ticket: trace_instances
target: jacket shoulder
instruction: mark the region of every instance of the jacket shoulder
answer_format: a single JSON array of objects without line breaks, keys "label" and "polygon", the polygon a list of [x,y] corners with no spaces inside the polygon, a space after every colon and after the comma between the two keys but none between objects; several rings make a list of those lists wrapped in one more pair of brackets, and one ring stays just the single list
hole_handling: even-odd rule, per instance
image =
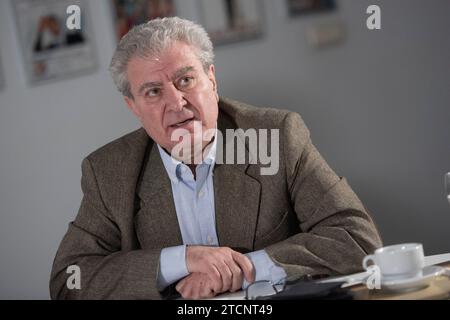
[{"label": "jacket shoulder", "polygon": [[89,154],[86,158],[92,163],[109,163],[122,162],[125,158],[137,153],[143,153],[149,141],[149,137],[143,128],[140,128],[123,136],[112,141],[101,147]]},{"label": "jacket shoulder", "polygon": [[101,195],[103,203],[113,212],[112,208],[122,208],[123,204],[132,201],[138,179],[145,157],[146,151],[152,140],[148,136],[144,129],[140,129],[130,133],[107,144],[88,155],[84,160],[82,166],[82,186],[84,178],[85,186],[94,181]]},{"label": "jacket shoulder", "polygon": [[298,113],[285,109],[261,107],[252,106],[252,105],[226,98],[221,98],[220,105],[220,109],[231,117],[238,127],[245,129],[246,128],[265,129],[278,128],[282,128],[286,118],[292,117],[301,119],[301,117]]}]

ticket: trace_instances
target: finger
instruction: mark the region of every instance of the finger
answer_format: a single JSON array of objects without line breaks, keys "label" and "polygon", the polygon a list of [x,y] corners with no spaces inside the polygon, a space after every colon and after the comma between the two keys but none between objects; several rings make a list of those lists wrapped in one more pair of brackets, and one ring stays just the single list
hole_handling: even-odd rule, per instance
[{"label": "finger", "polygon": [[223,286],[222,282],[222,278],[218,270],[214,265],[213,267],[215,271],[216,277],[212,278],[209,274],[203,273],[202,274],[205,278],[206,283],[214,292],[221,293],[222,287]]},{"label": "finger", "polygon": [[210,285],[208,276],[205,274],[199,274],[198,279],[196,279],[193,283],[193,288],[192,295],[193,299],[201,299],[206,298],[210,290]]},{"label": "finger", "polygon": [[182,298],[189,299],[196,299],[196,286],[198,286],[198,284],[195,280],[195,278],[191,278],[189,282],[188,280],[183,290],[185,294],[186,295]]},{"label": "finger", "polygon": [[218,269],[215,265],[211,265],[211,266],[208,271],[207,275],[216,286],[218,291],[222,290],[222,278],[221,274]]},{"label": "finger", "polygon": [[253,283],[255,279],[255,272],[254,267],[252,263],[248,257],[239,253],[234,251],[232,254],[233,258],[240,267],[243,273],[245,278],[249,283]]},{"label": "finger", "polygon": [[190,295],[191,299],[195,299],[195,300],[200,298],[201,286],[202,285],[201,282],[193,282],[195,283],[191,283],[191,288]]},{"label": "finger", "polygon": [[211,287],[207,285],[203,287],[202,290],[201,294],[201,298],[211,298],[215,296],[215,295]]},{"label": "finger", "polygon": [[214,296],[216,294],[214,294],[212,282],[210,278],[205,274],[203,274],[201,280],[201,282],[199,296],[201,299],[210,298]]},{"label": "finger", "polygon": [[211,289],[216,293],[220,293],[224,292],[222,290],[223,285],[222,282],[222,278],[221,280],[220,276],[218,280],[214,280],[210,278],[209,279]]},{"label": "finger", "polygon": [[242,287],[242,271],[238,265],[236,264],[234,260],[230,261],[232,262],[227,261],[226,263],[228,266],[232,273],[232,284],[230,290],[232,292],[234,292],[238,290]]},{"label": "finger", "polygon": [[232,285],[232,273],[228,266],[223,261],[219,261],[216,266],[221,275],[222,285],[221,291],[224,292],[229,291]]},{"label": "finger", "polygon": [[189,288],[186,287],[182,288],[179,292],[183,299],[188,299],[190,298],[188,289]]},{"label": "finger", "polygon": [[207,270],[204,270],[206,271],[200,274],[202,274],[210,280],[213,285],[214,290],[220,292],[222,288],[222,277],[218,269],[215,265],[211,264]]},{"label": "finger", "polygon": [[185,285],[186,281],[185,279],[187,278],[185,278],[180,281],[178,283],[175,288],[176,288],[176,289],[180,294],[183,289]]}]

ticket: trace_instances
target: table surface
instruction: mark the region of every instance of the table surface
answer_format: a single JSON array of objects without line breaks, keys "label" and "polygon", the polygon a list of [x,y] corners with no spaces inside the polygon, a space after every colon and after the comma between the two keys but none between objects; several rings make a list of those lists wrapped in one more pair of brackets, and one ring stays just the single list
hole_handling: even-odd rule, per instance
[{"label": "table surface", "polygon": [[[353,291],[356,300],[439,300],[450,299],[450,278],[447,276],[439,276],[432,280],[428,287],[418,290],[410,292],[398,293],[399,292],[394,293],[383,290],[370,290],[364,285],[359,282],[366,277],[367,277],[367,273],[363,272],[355,274],[327,279],[321,282],[346,281],[355,281],[355,283],[360,283],[351,287],[352,293]],[[425,266],[437,265],[450,268],[450,253],[430,256],[425,257]],[[233,293],[226,293],[215,297],[213,300],[243,300],[245,296],[244,290]]]}]

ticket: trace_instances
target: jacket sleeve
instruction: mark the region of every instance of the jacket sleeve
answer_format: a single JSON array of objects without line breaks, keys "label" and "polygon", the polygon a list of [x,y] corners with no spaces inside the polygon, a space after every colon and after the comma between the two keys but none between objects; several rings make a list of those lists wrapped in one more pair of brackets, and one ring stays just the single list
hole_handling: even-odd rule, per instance
[{"label": "jacket sleeve", "polygon": [[309,132],[299,115],[295,113],[289,113],[284,120],[282,135],[283,139],[282,148],[285,164],[287,184],[289,189],[291,202],[295,211],[301,232],[265,248],[269,255],[275,262],[284,268],[289,281],[307,275],[325,275],[348,274],[361,270],[361,263],[364,256],[382,245],[379,234],[371,218],[363,205],[344,178],[337,176],[321,156],[312,143],[309,136]]},{"label": "jacket sleeve", "polygon": [[[82,184],[83,197],[79,211],[75,220],[69,224],[69,228],[60,245],[53,264],[50,282],[50,294],[52,299],[157,299],[161,297],[157,289],[156,282],[158,274],[160,249],[125,251],[121,251],[121,231],[108,211],[101,197],[95,175],[89,160],[85,159],[82,165]],[[79,266],[81,289],[69,289],[66,284],[71,274],[67,272],[67,268],[72,265]]]}]

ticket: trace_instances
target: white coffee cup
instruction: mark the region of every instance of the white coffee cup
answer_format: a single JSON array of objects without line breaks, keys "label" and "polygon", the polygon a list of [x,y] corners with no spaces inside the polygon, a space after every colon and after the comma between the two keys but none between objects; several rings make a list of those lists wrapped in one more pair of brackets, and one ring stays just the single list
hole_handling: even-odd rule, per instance
[{"label": "white coffee cup", "polygon": [[366,256],[363,260],[363,268],[367,270],[369,267],[367,262],[372,261],[380,270],[381,276],[386,279],[395,278],[406,278],[415,277],[420,275],[424,266],[424,253],[422,244],[418,243],[407,243],[403,244],[388,246],[377,249],[373,255]]}]

